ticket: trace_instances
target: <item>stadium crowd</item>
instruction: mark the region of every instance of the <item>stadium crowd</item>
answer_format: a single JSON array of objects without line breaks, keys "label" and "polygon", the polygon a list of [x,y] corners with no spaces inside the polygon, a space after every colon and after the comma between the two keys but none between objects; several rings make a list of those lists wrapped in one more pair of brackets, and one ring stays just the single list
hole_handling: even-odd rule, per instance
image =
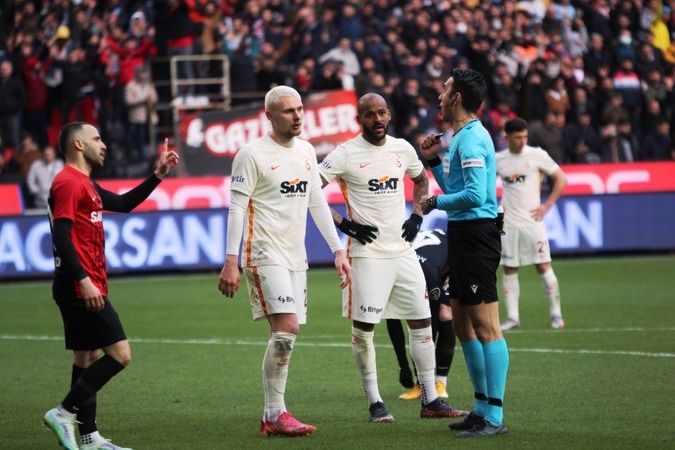
[{"label": "stadium crowd", "polygon": [[[489,98],[479,117],[492,135],[498,150],[506,147],[503,123],[519,115],[530,122],[530,144],[545,148],[558,163],[628,162],[675,159],[675,120],[673,86],[675,79],[675,0],[371,0],[367,1],[301,0],[170,0],[148,1],[46,0],[3,0],[0,9],[0,180],[25,180],[31,165],[45,148],[55,144],[56,132],[64,121],[79,119],[98,124],[104,139],[110,143],[112,160],[102,176],[121,177],[139,175],[128,168],[153,158],[153,152],[146,148],[149,123],[157,123],[157,104],[172,102],[171,91],[150,81],[169,78],[164,66],[148,64],[152,57],[193,54],[227,54],[230,60],[230,80],[233,105],[262,99],[260,95],[278,83],[292,85],[302,93],[331,89],[355,89],[358,96],[370,91],[382,94],[393,109],[392,134],[415,143],[430,130],[448,131],[449,126],[438,118],[438,97],[444,81],[453,67],[470,67],[483,73],[489,82]],[[179,66],[180,76],[189,78],[219,75],[208,63],[185,63]],[[184,86],[185,97],[207,92],[203,87]]]}]

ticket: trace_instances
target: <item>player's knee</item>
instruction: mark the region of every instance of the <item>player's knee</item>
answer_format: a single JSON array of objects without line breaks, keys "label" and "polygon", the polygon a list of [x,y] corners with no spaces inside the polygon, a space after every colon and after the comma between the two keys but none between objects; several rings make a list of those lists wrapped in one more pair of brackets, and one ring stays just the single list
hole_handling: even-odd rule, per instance
[{"label": "player's knee", "polygon": [[452,312],[452,310],[448,307],[442,307],[446,305],[442,305],[440,309],[439,310],[439,320],[442,321],[449,321],[453,319]]},{"label": "player's knee", "polygon": [[353,323],[353,327],[357,329],[362,331],[369,332],[373,331],[375,326],[374,324],[367,323],[354,320]]}]

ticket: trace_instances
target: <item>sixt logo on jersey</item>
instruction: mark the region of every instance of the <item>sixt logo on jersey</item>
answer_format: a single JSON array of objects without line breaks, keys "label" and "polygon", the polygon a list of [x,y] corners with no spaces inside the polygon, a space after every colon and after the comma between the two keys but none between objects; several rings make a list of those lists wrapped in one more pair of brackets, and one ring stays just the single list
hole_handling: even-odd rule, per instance
[{"label": "sixt logo on jersey", "polygon": [[503,183],[508,185],[524,183],[526,179],[526,175],[513,175],[509,177],[502,177]]},{"label": "sixt logo on jersey", "polygon": [[387,176],[385,176],[378,179],[370,179],[368,182],[369,187],[369,191],[374,192],[378,192],[386,191],[388,192],[397,190],[399,178],[394,178]]},{"label": "sixt logo on jersey", "polygon": [[306,193],[308,181],[302,181],[298,178],[292,180],[288,181],[283,181],[280,185],[280,194],[302,194]]}]

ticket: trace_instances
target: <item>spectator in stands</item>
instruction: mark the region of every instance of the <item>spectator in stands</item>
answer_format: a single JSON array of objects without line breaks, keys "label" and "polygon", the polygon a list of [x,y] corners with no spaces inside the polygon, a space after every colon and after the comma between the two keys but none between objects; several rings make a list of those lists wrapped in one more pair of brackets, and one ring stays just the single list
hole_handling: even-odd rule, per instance
[{"label": "spectator in stands", "polygon": [[46,209],[48,205],[48,199],[50,187],[55,176],[63,169],[64,165],[62,160],[56,158],[56,153],[53,145],[47,145],[42,152],[42,158],[35,161],[31,166],[28,172],[26,182],[32,198],[33,207],[41,209]]},{"label": "spectator in stands", "polygon": [[14,158],[18,168],[22,180],[26,180],[27,175],[30,168],[41,156],[39,149],[35,141],[31,135],[27,134],[22,136],[18,151]]},{"label": "spectator in stands", "polygon": [[565,163],[565,154],[562,141],[562,130],[565,124],[565,116],[551,111],[546,113],[545,119],[543,124],[539,123],[533,123],[530,127],[530,142],[532,146],[538,146],[544,148],[559,165]]},{"label": "spectator in stands", "polygon": [[547,105],[547,110],[556,114],[560,114],[565,115],[570,107],[570,101],[565,84],[565,80],[561,77],[556,77],[545,92],[545,97]]},{"label": "spectator in stands", "polygon": [[17,77],[13,76],[14,65],[9,59],[5,59],[0,62],[0,150],[4,150],[8,147],[14,150],[18,150],[20,134],[20,116],[25,103],[26,94],[22,83]]},{"label": "spectator in stands", "polygon": [[675,144],[670,132],[670,125],[667,118],[660,118],[657,123],[655,131],[644,138],[642,152],[643,156],[645,160],[654,161],[675,161]]},{"label": "spectator in stands", "polygon": [[47,86],[45,82],[46,71],[43,64],[39,58],[35,53],[30,43],[24,43],[21,48],[21,54],[22,54],[20,70],[22,76],[26,94],[26,99],[23,112],[23,121],[24,129],[30,133],[36,140],[40,147],[44,147],[47,142],[47,136],[48,118],[47,113],[48,109],[48,93]]},{"label": "spectator in stands", "polygon": [[615,90],[622,94],[623,100],[623,104],[630,116],[633,122],[638,118],[642,104],[641,82],[637,73],[634,69],[634,64],[632,59],[626,58],[622,60],[618,69],[614,74],[613,79]]},{"label": "spectator in stands", "polygon": [[124,90],[125,96],[125,100],[128,110],[129,132],[131,144],[129,150],[128,159],[133,162],[140,162],[145,160],[148,155],[145,150],[148,136],[148,128],[152,120],[156,123],[156,115],[155,110],[158,98],[147,67],[143,66],[138,66],[135,70],[135,75],[133,80],[127,84]]},{"label": "spectator in stands", "polygon": [[603,131],[604,137],[602,156],[602,161],[611,163],[628,162],[633,162],[639,160],[639,145],[636,135],[632,132],[631,121],[623,119],[617,124],[611,123],[606,126]]},{"label": "spectator in stands", "polygon": [[566,161],[575,164],[580,164],[597,163],[601,162],[602,141],[599,135],[592,125],[592,117],[588,110],[580,113],[576,122],[568,123],[563,130],[563,144],[566,156]]},{"label": "spectator in stands", "polygon": [[341,38],[339,41],[338,46],[320,56],[318,62],[322,63],[329,60],[334,60],[343,63],[346,71],[353,76],[357,76],[360,71],[360,65],[357,56],[351,49],[351,42],[349,38]]}]

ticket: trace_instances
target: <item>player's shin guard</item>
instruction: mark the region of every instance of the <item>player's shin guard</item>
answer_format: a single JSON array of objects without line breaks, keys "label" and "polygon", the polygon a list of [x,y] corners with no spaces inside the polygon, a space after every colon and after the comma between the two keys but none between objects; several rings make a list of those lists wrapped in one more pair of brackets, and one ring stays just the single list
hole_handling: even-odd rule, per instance
[{"label": "player's shin guard", "polygon": [[483,345],[485,364],[488,403],[485,418],[490,423],[495,426],[500,426],[503,421],[503,404],[509,361],[509,354],[506,342],[503,338],[496,341],[489,342]]},{"label": "player's shin guard", "polygon": [[507,317],[519,323],[519,296],[520,292],[518,274],[514,273],[515,274],[504,274],[502,283],[503,287],[503,291],[507,313]]},{"label": "player's shin guard", "polygon": [[550,307],[550,313],[551,317],[562,317],[561,311],[560,298],[559,286],[557,278],[552,268],[547,269],[541,276],[542,282]]},{"label": "player's shin guard", "polygon": [[417,369],[418,380],[422,393],[422,401],[423,405],[429,404],[438,397],[436,391],[434,374],[435,366],[434,343],[433,343],[431,326],[420,329],[408,329],[409,333],[409,342],[411,355]]},{"label": "player's shin guard", "polygon": [[275,421],[280,414],[286,410],[285,405],[284,397],[289,365],[294,345],[296,338],[295,334],[283,332],[275,331],[270,336],[264,358],[263,357],[262,374],[265,399],[264,420]]},{"label": "player's shin guard", "polygon": [[436,360],[436,376],[447,377],[454,357],[456,341],[456,337],[453,329],[452,320],[448,321],[439,321],[438,330],[438,337],[436,343],[436,348],[435,352]]},{"label": "player's shin guard", "polygon": [[[78,427],[81,436],[92,433],[97,430],[96,420],[97,397],[95,393],[94,395],[90,397],[81,404],[77,412]],[[75,386],[76,383],[86,369],[73,364],[72,369],[71,384],[71,388]]]},{"label": "player's shin guard", "polygon": [[477,416],[485,417],[487,410],[487,390],[486,375],[485,358],[482,343],[477,339],[472,339],[467,341],[461,342],[462,349],[469,374],[474,390],[474,398],[475,398],[473,411]]},{"label": "player's shin guard", "polygon": [[377,379],[376,358],[375,348],[373,340],[374,336],[374,331],[365,331],[352,326],[352,353],[357,365],[368,401],[369,405],[382,401],[379,391]]}]

